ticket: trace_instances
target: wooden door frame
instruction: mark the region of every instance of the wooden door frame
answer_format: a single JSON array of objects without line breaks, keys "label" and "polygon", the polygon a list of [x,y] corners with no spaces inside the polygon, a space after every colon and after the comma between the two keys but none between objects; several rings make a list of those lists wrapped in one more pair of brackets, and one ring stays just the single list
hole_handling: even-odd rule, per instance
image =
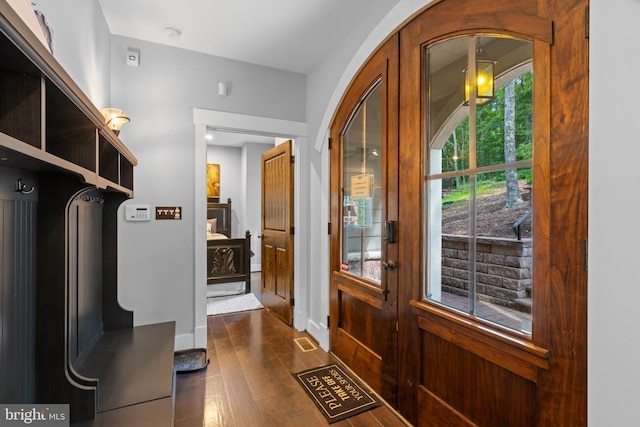
[{"label": "wooden door frame", "polygon": [[[296,140],[293,149],[296,159],[303,157],[307,146],[308,123],[204,109],[194,108],[193,117],[195,128],[194,145],[195,149],[194,164],[194,210],[193,214],[194,224],[194,326],[193,333],[176,337],[176,348],[199,348],[207,346],[206,305],[206,253],[202,250],[206,245],[206,157],[207,145],[205,137],[209,127],[222,131],[273,136]],[[294,275],[294,297],[296,301],[293,326],[300,331],[305,329],[309,310],[307,299],[310,284],[306,279],[307,264],[304,252],[294,259],[294,269],[298,274]],[[294,185],[294,219],[296,226],[308,228],[308,208],[301,204],[300,185]],[[294,183],[306,182],[301,171],[301,161],[296,161],[294,167]],[[294,237],[294,247],[301,248],[299,232]]]}]

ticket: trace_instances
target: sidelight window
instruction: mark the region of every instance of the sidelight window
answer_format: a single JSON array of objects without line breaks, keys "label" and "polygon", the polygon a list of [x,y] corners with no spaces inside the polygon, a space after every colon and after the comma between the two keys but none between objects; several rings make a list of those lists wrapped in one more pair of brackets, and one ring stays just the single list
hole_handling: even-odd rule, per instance
[{"label": "sidelight window", "polygon": [[526,40],[492,35],[475,35],[449,39],[425,47],[426,84],[425,187],[425,299],[489,322],[527,334],[531,334],[532,316],[532,214],[533,104],[532,43]]}]

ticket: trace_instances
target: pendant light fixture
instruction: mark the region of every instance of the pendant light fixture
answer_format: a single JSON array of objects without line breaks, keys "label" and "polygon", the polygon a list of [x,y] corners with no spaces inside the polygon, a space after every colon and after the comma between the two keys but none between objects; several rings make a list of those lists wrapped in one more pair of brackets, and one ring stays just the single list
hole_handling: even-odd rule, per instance
[{"label": "pendant light fixture", "polygon": [[475,80],[469,76],[470,72],[467,66],[463,71],[465,75],[465,82],[464,105],[468,105],[473,90],[475,87],[476,101],[476,105],[484,105],[494,99],[494,65],[495,61],[486,58],[486,53],[480,45],[476,37],[475,64]]}]

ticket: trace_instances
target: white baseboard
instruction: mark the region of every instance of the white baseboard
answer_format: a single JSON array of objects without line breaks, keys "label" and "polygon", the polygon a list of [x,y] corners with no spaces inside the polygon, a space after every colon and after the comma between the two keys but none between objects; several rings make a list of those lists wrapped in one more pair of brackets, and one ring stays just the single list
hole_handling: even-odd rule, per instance
[{"label": "white baseboard", "polygon": [[195,328],[194,339],[194,348],[207,348],[207,328],[206,324],[203,326]]},{"label": "white baseboard", "polygon": [[329,330],[326,326],[322,324],[318,324],[307,318],[307,325],[306,329],[309,334],[317,340],[319,344],[322,349],[328,352],[329,350]]},{"label": "white baseboard", "polygon": [[175,335],[174,346],[175,351],[184,350],[194,348],[194,334],[185,334],[181,335]]},{"label": "white baseboard", "polygon": [[176,336],[174,341],[174,345],[175,351],[177,351],[195,348],[207,348],[207,326],[197,327],[194,333],[185,334]]}]

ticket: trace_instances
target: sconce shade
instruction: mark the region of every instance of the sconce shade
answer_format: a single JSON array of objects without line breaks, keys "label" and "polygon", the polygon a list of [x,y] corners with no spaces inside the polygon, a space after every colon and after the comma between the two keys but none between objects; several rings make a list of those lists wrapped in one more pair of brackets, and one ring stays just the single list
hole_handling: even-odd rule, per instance
[{"label": "sconce shade", "polygon": [[[494,99],[494,61],[488,60],[476,60],[476,105],[482,105],[487,103]],[[468,105],[472,88],[471,86],[472,82],[469,77],[469,72],[468,67],[464,69],[465,77],[465,94],[464,105]]]},{"label": "sconce shade", "polygon": [[100,111],[103,115],[105,120],[105,124],[117,135],[119,135],[121,129],[124,124],[131,120],[127,117],[126,118],[126,113],[122,110],[114,108],[105,108]]}]

